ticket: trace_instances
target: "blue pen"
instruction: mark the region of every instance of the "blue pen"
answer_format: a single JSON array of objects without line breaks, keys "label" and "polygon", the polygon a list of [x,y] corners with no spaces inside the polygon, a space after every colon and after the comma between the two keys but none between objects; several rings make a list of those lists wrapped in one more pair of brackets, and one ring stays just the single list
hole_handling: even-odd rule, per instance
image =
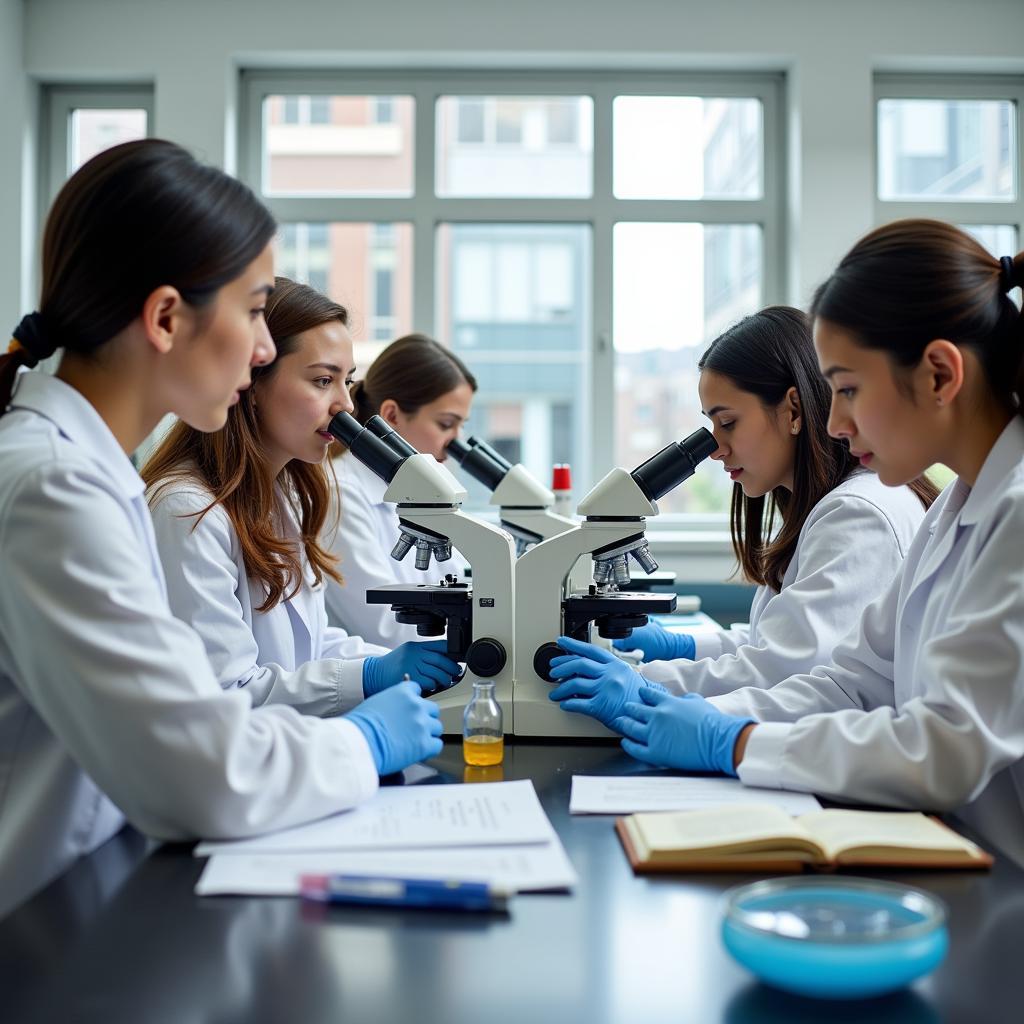
[{"label": "blue pen", "polygon": [[300,882],[300,892],[303,898],[319,902],[377,906],[440,909],[463,911],[505,912],[510,892],[482,882],[471,882],[436,879],[406,879],[383,877],[340,875],[302,875]]}]

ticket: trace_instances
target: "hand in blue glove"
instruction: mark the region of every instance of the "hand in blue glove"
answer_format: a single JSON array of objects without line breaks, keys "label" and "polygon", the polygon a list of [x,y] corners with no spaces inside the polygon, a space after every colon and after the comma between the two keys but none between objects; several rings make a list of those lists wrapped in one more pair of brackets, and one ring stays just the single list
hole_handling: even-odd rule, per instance
[{"label": "hand in blue glove", "polygon": [[628,638],[613,640],[613,647],[623,651],[640,650],[643,654],[642,662],[649,662],[658,660],[695,659],[695,641],[691,635],[670,632],[656,622],[650,620],[646,625],[634,629]]},{"label": "hand in blue glove", "polygon": [[422,697],[419,683],[412,681],[404,681],[370,697],[344,716],[358,727],[366,739],[380,775],[391,774],[419,761],[436,756],[442,752],[440,712],[438,706]]},{"label": "hand in blue glove", "polygon": [[430,694],[448,688],[453,685],[461,671],[460,666],[445,654],[446,640],[440,640],[423,642],[411,641],[402,644],[386,655],[365,658],[363,669],[363,691],[365,696],[371,696],[402,681],[407,675],[421,684],[424,693]]},{"label": "hand in blue glove", "polygon": [[587,714],[609,727],[620,717],[627,702],[639,700],[640,687],[651,684],[630,666],[605,649],[567,637],[559,637],[558,646],[570,653],[551,659],[551,675],[557,680],[564,680],[549,695],[550,700],[559,701],[564,711]]},{"label": "hand in blue glove", "polygon": [[645,686],[639,690],[640,702],[628,703],[614,728],[623,734],[622,748],[637,759],[656,766],[686,770],[717,771],[735,777],[734,749],[741,730],[755,720],[724,714],[696,693],[680,697]]}]

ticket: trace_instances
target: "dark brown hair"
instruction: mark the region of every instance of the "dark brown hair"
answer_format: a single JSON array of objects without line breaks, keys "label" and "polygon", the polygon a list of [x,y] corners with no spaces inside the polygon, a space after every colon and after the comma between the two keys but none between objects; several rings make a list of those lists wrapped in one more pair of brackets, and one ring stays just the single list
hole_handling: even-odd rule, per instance
[{"label": "dark brown hair", "polygon": [[[300,334],[331,322],[348,323],[348,310],[310,287],[279,277],[265,307],[266,322],[277,349],[276,359],[268,365],[252,367],[253,387],[242,392],[239,402],[230,408],[225,428],[205,435],[179,420],[141,470],[147,486],[161,483],[149,501],[155,502],[164,488],[195,474],[214,496],[209,506],[195,514],[197,523],[214,505],[222,504],[239,538],[247,577],[263,584],[268,597],[258,609],[262,613],[294,595],[302,585],[302,552],[318,585],[326,576],[341,582],[333,557],[318,543],[331,505],[332,471],[329,458],[315,465],[292,459],[276,480],[271,479],[264,456],[254,398],[257,383],[272,376],[283,358],[296,350]],[[276,489],[277,483],[294,498],[302,551],[280,533]]]},{"label": "dark brown hair", "polygon": [[[730,525],[734,550],[745,578],[779,591],[807,516],[820,500],[859,467],[845,442],[829,436],[827,428],[831,399],[829,386],[819,372],[808,317],[798,309],[775,305],[748,316],[714,340],[698,362],[698,369],[720,374],[741,390],[755,395],[766,409],[775,410],[791,388],[795,388],[800,400],[802,426],[796,437],[792,493],[780,485],[762,497],[747,498],[738,482],[733,488]],[[939,492],[924,476],[909,485],[927,509]],[[781,529],[773,536],[776,512],[781,516]]]},{"label": "dark brown hair", "polygon": [[33,366],[61,348],[83,355],[92,353],[139,316],[147,296],[163,284],[175,287],[187,303],[198,308],[208,305],[221,287],[239,277],[270,241],[276,228],[272,215],[246,186],[215,168],[199,164],[187,151],[169,141],[150,139],[117,145],[88,160],[62,187],[48,215],[42,243],[42,285],[39,312],[25,318],[15,331],[16,344],[7,356],[0,357],[0,413],[7,405],[19,365]]},{"label": "dark brown hair", "polygon": [[355,383],[351,389],[355,417],[362,423],[379,412],[382,403],[388,399],[394,400],[405,415],[413,415],[422,407],[450,392],[463,383],[468,384],[474,393],[477,389],[477,380],[458,356],[433,339],[423,334],[413,333],[399,338],[390,344],[371,364],[364,379]]},{"label": "dark brown hair", "polygon": [[858,241],[831,275],[815,292],[810,313],[848,330],[863,347],[887,351],[898,370],[917,366],[928,343],[941,338],[972,349],[980,360],[992,396],[1008,410],[1024,414],[1024,318],[1007,293],[1014,287],[1024,286],[1024,252],[1007,261],[1006,268],[974,238],[951,224],[935,220],[908,219],[881,226]]}]

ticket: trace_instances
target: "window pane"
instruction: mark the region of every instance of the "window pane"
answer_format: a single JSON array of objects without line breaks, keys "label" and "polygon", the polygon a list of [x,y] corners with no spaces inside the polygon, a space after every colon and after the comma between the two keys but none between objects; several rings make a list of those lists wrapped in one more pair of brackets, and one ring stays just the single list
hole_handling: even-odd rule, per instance
[{"label": "window pane", "polygon": [[627,199],[675,199],[760,198],[763,192],[763,134],[761,101],[752,98],[730,99],[671,96],[616,96],[613,106],[613,184],[615,197]]},{"label": "window pane", "polygon": [[882,200],[1010,200],[1016,196],[1016,183],[1014,179],[1015,111],[1012,102],[995,100],[885,99],[878,102],[878,192]]},{"label": "window pane", "polygon": [[82,109],[73,110],[70,117],[70,141],[67,171],[69,175],[98,153],[115,145],[147,137],[147,112],[143,109]]},{"label": "window pane", "polygon": [[1018,251],[1016,228],[1012,225],[959,225],[960,228],[978,240],[991,254],[997,258],[1004,256],[1014,256]]},{"label": "window pane", "polygon": [[[438,299],[438,334],[468,365],[480,383],[468,432],[485,438],[514,461],[521,461],[544,483],[549,484],[553,462],[570,462],[580,480],[584,472],[584,402],[588,384],[588,286],[591,270],[589,225],[550,225],[460,224],[440,226],[437,233]],[[490,498],[482,486],[466,479],[471,505],[485,506]]]},{"label": "window pane", "polygon": [[264,99],[263,190],[268,195],[352,195],[409,196],[413,194],[413,135],[414,99],[407,96],[274,96]]},{"label": "window pane", "polygon": [[444,96],[437,102],[437,195],[452,197],[589,197],[592,192],[592,144],[593,100],[589,97],[470,97]]},{"label": "window pane", "polygon": [[[762,301],[762,238],[757,225],[705,225],[693,223],[619,223],[614,229],[613,275],[616,417],[616,450],[613,463],[631,469],[673,440],[679,440],[706,423],[700,412],[696,365],[708,342],[741,317],[758,309]],[[663,512],[727,512],[732,486],[719,463],[704,462],[695,477],[657,502]]]},{"label": "window pane", "polygon": [[355,356],[359,377],[385,344],[412,330],[412,228],[411,224],[325,223],[293,223],[282,225],[275,243],[275,267],[278,274],[311,285],[345,306],[349,312],[349,325],[355,344]]}]

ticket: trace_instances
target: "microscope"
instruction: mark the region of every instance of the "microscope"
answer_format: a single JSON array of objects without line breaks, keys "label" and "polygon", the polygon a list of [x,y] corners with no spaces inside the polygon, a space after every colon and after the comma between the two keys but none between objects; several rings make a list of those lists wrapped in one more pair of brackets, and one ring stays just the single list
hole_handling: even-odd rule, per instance
[{"label": "microscope", "polygon": [[[618,467],[610,471],[579,504],[578,513],[586,518],[576,528],[533,546],[516,562],[516,680],[513,710],[513,732],[521,736],[609,736],[611,731],[587,716],[567,714],[547,698],[553,683],[550,674],[550,660],[563,653],[554,641],[560,634],[591,642],[593,630],[607,640],[623,638],[647,622],[649,615],[674,611],[676,596],[624,590],[631,582],[629,562],[633,558],[647,574],[658,569],[645,538],[645,518],[659,514],[656,500],[693,475],[697,465],[718,448],[712,434],[703,427],[681,441],[670,444],[631,472]],[[584,555],[593,561],[593,582],[581,590],[573,585],[573,569]]]},{"label": "microscope", "polygon": [[[505,531],[466,515],[460,508],[467,492],[450,473],[430,455],[420,454],[378,416],[370,417],[365,427],[348,413],[338,413],[329,424],[329,431],[360,461],[388,484],[384,499],[397,504],[401,532],[391,556],[400,561],[414,548],[417,569],[428,569],[432,560],[442,564],[451,558],[453,545],[466,557],[473,570],[472,584],[460,582],[454,574],[446,574],[437,585],[393,584],[371,589],[365,595],[368,604],[390,604],[398,621],[416,625],[419,636],[434,637],[447,633],[447,654],[454,660],[465,663],[467,678],[494,680],[496,698],[506,707],[512,707],[515,650],[514,635],[515,610],[513,596],[515,553],[513,540]],[[463,708],[470,688],[465,686],[435,695],[446,733],[461,733]]]},{"label": "microscope", "polygon": [[517,557],[522,555],[529,547],[574,528],[577,524],[574,519],[554,513],[554,493],[540,483],[521,463],[514,466],[496,450],[484,441],[475,437],[471,437],[464,442],[458,439],[451,441],[447,448],[448,454],[471,476],[492,492],[490,504],[498,507],[501,526],[515,538]]}]

